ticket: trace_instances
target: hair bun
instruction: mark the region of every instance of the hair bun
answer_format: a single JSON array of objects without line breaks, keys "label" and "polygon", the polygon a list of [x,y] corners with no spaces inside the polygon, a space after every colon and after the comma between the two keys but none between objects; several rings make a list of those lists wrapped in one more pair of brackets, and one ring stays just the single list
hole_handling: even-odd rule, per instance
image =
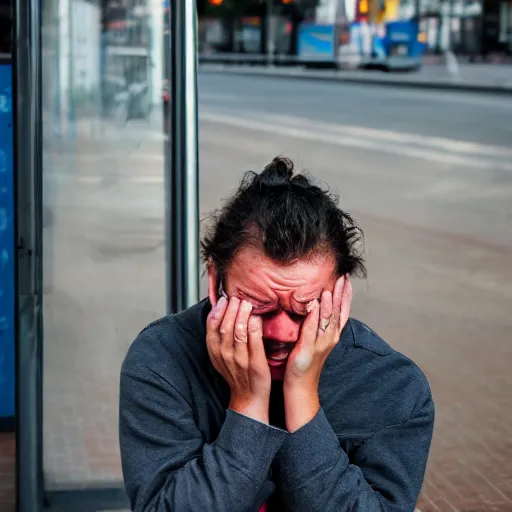
[{"label": "hair bun", "polygon": [[266,166],[259,176],[259,180],[262,185],[271,187],[280,186],[285,186],[290,184],[294,175],[294,163],[288,158],[279,156],[275,158],[271,163]]}]

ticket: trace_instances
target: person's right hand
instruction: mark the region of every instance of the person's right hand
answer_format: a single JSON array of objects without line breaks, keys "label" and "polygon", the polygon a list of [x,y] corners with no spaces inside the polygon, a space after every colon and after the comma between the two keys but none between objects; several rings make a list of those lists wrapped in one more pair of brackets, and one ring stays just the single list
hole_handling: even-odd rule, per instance
[{"label": "person's right hand", "polygon": [[269,401],[271,385],[271,374],[265,354],[262,336],[262,319],[257,316],[251,316],[252,306],[249,302],[240,300],[234,297],[229,300],[222,296],[210,313],[207,320],[207,334],[206,338],[209,355],[215,369],[224,377],[231,389],[231,395],[229,408],[239,413],[268,424],[269,420]]}]

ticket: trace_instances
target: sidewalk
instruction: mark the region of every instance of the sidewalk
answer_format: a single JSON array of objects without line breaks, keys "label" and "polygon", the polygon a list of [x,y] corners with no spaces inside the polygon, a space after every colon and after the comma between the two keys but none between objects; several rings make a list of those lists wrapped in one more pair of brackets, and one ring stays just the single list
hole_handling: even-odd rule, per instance
[{"label": "sidewalk", "polygon": [[461,64],[456,72],[450,72],[446,65],[436,64],[424,66],[417,72],[386,73],[381,71],[359,70],[314,70],[295,67],[277,67],[269,68],[265,67],[209,64],[201,64],[199,69],[204,73],[214,73],[233,74],[251,76],[268,76],[293,79],[303,79],[393,86],[451,90],[463,90],[473,92],[512,94],[512,65],[476,64]]},{"label": "sidewalk", "polygon": [[15,508],[15,434],[13,433],[0,432],[0,510],[3,512],[14,512]]}]

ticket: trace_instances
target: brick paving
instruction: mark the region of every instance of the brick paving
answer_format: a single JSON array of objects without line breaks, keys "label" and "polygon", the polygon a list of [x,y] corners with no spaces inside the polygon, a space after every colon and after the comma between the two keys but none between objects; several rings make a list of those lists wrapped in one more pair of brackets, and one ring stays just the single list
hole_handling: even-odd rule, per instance
[{"label": "brick paving", "polygon": [[0,433],[0,508],[1,512],[15,512],[15,433]]}]

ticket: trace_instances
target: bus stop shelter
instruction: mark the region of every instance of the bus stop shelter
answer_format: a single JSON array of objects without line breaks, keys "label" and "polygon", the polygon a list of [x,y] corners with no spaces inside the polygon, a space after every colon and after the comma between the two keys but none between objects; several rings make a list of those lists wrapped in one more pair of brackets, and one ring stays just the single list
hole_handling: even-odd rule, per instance
[{"label": "bus stop shelter", "polygon": [[[1,273],[0,314],[0,430],[15,432],[4,451],[15,453],[15,473],[7,475],[15,485],[15,497],[0,489],[0,509],[30,512],[44,510],[94,510],[126,508],[117,443],[117,380],[123,355],[129,343],[145,323],[168,312],[176,312],[199,300],[199,256],[196,43],[195,2],[52,0],[3,0],[0,11],[11,24],[13,37],[9,50],[0,54],[0,194]],[[164,84],[169,83],[169,109],[163,109],[162,92]]]}]

